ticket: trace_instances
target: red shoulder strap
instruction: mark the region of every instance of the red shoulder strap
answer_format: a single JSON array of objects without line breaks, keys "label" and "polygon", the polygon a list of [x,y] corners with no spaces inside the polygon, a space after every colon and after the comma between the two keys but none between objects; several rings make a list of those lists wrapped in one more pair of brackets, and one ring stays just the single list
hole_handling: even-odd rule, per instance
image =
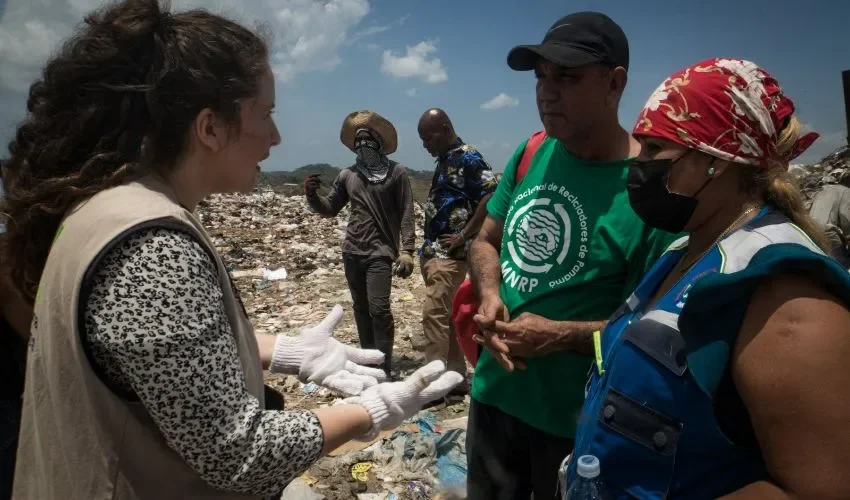
[{"label": "red shoulder strap", "polygon": [[546,138],[545,130],[541,130],[531,135],[527,142],[515,175],[515,183],[518,184],[526,175],[532,160],[538,148]]}]

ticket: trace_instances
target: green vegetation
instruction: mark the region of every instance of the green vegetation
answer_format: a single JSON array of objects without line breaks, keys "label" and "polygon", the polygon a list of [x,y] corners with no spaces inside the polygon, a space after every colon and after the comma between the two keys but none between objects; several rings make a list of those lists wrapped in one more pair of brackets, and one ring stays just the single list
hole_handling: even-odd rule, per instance
[{"label": "green vegetation", "polygon": [[[276,191],[288,195],[303,194],[303,182],[306,177],[315,174],[319,174],[324,186],[318,191],[324,195],[330,185],[339,173],[340,169],[325,163],[305,165],[293,171],[278,171],[262,172],[259,181],[259,186],[269,186]],[[412,188],[415,200],[421,203],[425,201],[429,191],[433,175],[433,171],[426,171],[408,170]]]}]

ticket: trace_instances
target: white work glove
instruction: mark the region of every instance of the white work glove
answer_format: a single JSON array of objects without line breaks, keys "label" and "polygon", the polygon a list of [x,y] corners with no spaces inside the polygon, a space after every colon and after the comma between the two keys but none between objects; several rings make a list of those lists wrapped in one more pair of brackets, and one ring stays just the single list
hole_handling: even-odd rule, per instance
[{"label": "white work glove", "polygon": [[366,389],[358,396],[340,401],[339,404],[356,404],[365,408],[372,419],[373,425],[370,432],[357,439],[369,442],[382,431],[396,428],[405,420],[413,416],[427,403],[444,397],[451,389],[464,380],[463,375],[452,371],[446,372],[444,363],[440,360],[435,360],[420,368],[403,381],[382,383]]},{"label": "white work glove", "polygon": [[332,334],[343,318],[343,308],[337,304],[327,317],[316,325],[303,329],[297,337],[281,335],[277,338],[270,369],[274,373],[297,374],[302,383],[312,382],[350,396],[359,394],[365,389],[387,379],[383,370],[360,365],[376,365],[383,362],[385,356],[381,351],[372,349],[361,349],[346,345],[332,338]]}]

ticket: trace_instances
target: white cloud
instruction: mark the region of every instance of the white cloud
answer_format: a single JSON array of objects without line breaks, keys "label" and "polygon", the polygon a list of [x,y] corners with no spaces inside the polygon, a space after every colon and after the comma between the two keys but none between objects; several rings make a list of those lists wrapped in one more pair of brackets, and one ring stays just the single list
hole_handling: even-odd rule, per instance
[{"label": "white cloud", "polygon": [[406,94],[411,97],[412,97],[416,96],[417,92],[417,89],[415,88],[411,88],[406,91]]},{"label": "white cloud", "polygon": [[66,4],[58,6],[49,5],[49,0],[9,0],[0,23],[0,88],[6,88],[20,92],[25,92],[36,76],[41,66],[60,42],[73,29],[73,23],[80,19],[87,3],[82,0],[70,0]]},{"label": "white cloud", "polygon": [[[372,26],[353,35],[349,35],[370,11],[369,0],[253,0],[247,3],[240,0],[174,0],[172,11],[201,7],[223,14],[247,25],[264,23],[273,35],[271,62],[276,74],[281,81],[290,81],[298,74],[313,71],[334,69],[341,61],[338,52],[340,48],[355,39],[375,34],[389,28],[384,26]],[[106,0],[8,0],[0,25],[0,89],[25,92],[51,53],[82,19],[86,13],[104,4]]]},{"label": "white cloud", "polygon": [[371,26],[363,30],[356,33],[352,36],[352,40],[357,40],[357,39],[377,34],[388,30],[393,26],[389,25],[384,25],[380,26],[376,24],[375,26]]},{"label": "white cloud", "polygon": [[368,50],[375,51],[379,50],[381,46],[375,43],[367,43],[365,46]]},{"label": "white cloud", "polygon": [[510,96],[504,93],[499,94],[490,100],[482,104],[480,107],[485,110],[494,110],[503,108],[508,107],[516,107],[519,103],[518,99]]},{"label": "white cloud", "polygon": [[500,146],[503,149],[509,149],[514,148],[517,146],[516,145],[506,141],[505,141],[501,143]]},{"label": "white cloud", "polygon": [[[264,5],[271,9],[272,17],[264,18],[271,20],[274,37],[274,53],[271,58],[275,73],[283,82],[291,81],[297,74],[317,70],[329,70],[335,68],[341,61],[338,51],[349,40],[348,32],[360,23],[370,10],[367,0],[287,0],[281,4],[272,0],[266,0]],[[255,8],[254,2],[239,2],[239,0],[228,0],[246,6],[250,4]],[[375,34],[375,26],[361,33]]]},{"label": "white cloud", "polygon": [[385,50],[383,54],[381,70],[385,73],[401,78],[418,78],[427,83],[439,83],[447,80],[448,76],[440,60],[434,54],[437,50],[436,41],[426,40],[412,46],[407,46],[405,55],[396,55],[390,50]]}]

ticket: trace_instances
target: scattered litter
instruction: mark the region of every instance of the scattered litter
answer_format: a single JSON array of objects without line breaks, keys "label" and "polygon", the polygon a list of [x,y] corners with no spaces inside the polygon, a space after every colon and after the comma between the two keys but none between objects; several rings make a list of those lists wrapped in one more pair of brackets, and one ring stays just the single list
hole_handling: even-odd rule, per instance
[{"label": "scattered litter", "polygon": [[388,491],[380,494],[374,493],[362,493],[357,495],[357,500],[387,500],[389,497]]},{"label": "scattered litter", "polygon": [[468,417],[464,416],[459,418],[450,420],[446,420],[441,423],[441,427],[444,432],[453,429],[461,429],[466,430],[468,421]]},{"label": "scattered litter", "polygon": [[355,495],[364,493],[368,490],[368,486],[364,482],[356,481],[349,483],[351,493],[355,494]]},{"label": "scattered litter", "polygon": [[430,411],[424,410],[419,412],[416,416],[411,419],[411,422],[417,424],[419,427],[420,432],[425,433],[432,436],[440,432],[438,427],[436,414]]},{"label": "scattered litter", "polygon": [[235,279],[250,277],[262,277],[262,270],[235,270],[230,272],[231,277]]},{"label": "scattered litter", "polygon": [[368,471],[372,469],[373,464],[368,462],[361,462],[353,465],[351,469],[351,474],[353,478],[359,481],[364,482],[368,481]]},{"label": "scattered litter", "polygon": [[279,500],[324,500],[326,497],[313,491],[310,485],[307,484],[299,478],[294,480],[286,487]]},{"label": "scattered litter", "polygon": [[287,272],[285,268],[280,268],[275,270],[271,270],[264,268],[262,270],[262,275],[264,279],[270,281],[274,281],[285,280],[287,277]]},{"label": "scattered litter", "polygon": [[381,432],[376,438],[368,442],[354,440],[349,442],[330,452],[329,456],[334,457],[344,455],[351,452],[364,450],[373,444],[379,443],[399,430],[410,433],[413,432],[419,432],[419,427],[413,424],[408,424],[396,430],[389,430]]},{"label": "scattered litter", "polygon": [[412,481],[408,483],[406,490],[407,498],[414,500],[430,500],[430,489],[427,485],[420,481]]},{"label": "scattered litter", "polygon": [[466,431],[463,429],[453,429],[447,431],[442,434],[436,444],[437,455],[438,475],[439,483],[441,489],[452,490],[462,490],[466,488],[467,472],[467,459],[465,451]]},{"label": "scattered litter", "polygon": [[317,483],[318,479],[312,476],[309,471],[304,473],[300,476],[301,480],[307,484],[311,486]]}]

